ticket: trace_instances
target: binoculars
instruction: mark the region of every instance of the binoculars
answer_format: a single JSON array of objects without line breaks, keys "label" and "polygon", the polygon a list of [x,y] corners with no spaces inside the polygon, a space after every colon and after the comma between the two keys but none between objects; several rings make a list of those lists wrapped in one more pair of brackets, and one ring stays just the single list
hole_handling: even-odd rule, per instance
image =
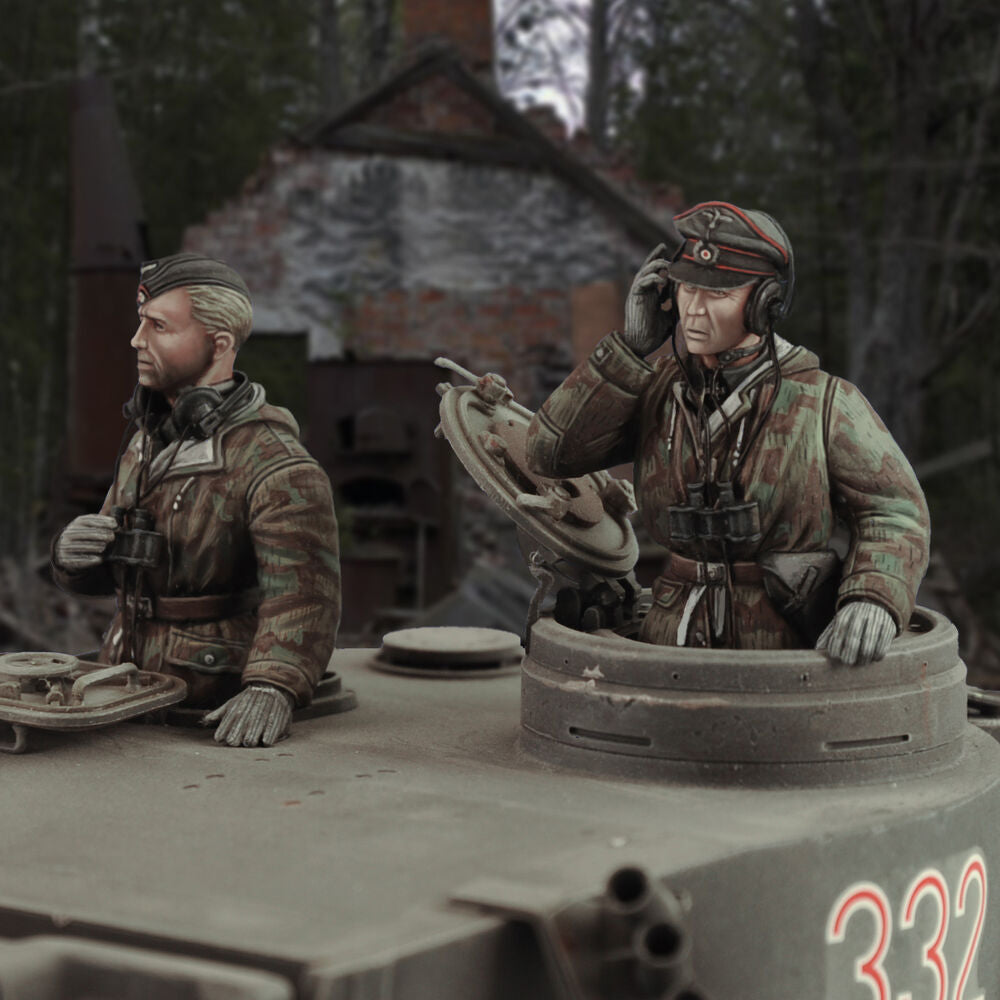
[{"label": "binoculars", "polygon": [[710,507],[707,502],[704,483],[686,484],[688,504],[668,507],[670,539],[678,541],[706,540],[739,543],[754,543],[761,539],[759,507],[757,501],[736,503],[732,482],[718,483],[718,502]]},{"label": "binoculars", "polygon": [[152,529],[155,521],[152,512],[143,508],[128,509],[116,506],[110,510],[118,525],[114,540],[106,557],[107,562],[119,563],[129,567],[148,569],[155,569],[159,564],[164,544],[164,535]]}]

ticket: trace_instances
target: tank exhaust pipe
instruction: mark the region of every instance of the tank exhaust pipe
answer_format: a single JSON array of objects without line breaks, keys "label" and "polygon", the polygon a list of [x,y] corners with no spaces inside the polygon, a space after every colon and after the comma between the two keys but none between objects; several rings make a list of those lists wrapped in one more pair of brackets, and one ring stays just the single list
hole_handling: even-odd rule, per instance
[{"label": "tank exhaust pipe", "polygon": [[627,865],[615,871],[609,878],[602,901],[601,930],[600,996],[630,1000],[707,1000],[693,986],[693,970],[691,958],[691,941],[682,904],[676,897],[651,880],[643,869]]},{"label": "tank exhaust pipe", "polygon": [[695,981],[692,932],[687,919],[688,903],[636,865],[626,865],[612,871],[601,893],[569,903],[561,902],[540,906],[537,892],[531,889],[522,897],[518,886],[498,885],[502,898],[492,893],[454,897],[456,902],[471,903],[533,927],[551,976],[554,995],[561,1000],[712,1000]]}]

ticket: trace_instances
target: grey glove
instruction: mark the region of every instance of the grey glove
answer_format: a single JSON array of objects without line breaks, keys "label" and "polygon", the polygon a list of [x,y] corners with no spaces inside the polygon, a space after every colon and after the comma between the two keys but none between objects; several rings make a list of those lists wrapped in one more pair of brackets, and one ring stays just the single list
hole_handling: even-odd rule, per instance
[{"label": "grey glove", "polygon": [[252,684],[203,718],[203,725],[218,724],[214,737],[215,741],[233,746],[254,747],[259,745],[270,746],[289,733],[293,702],[292,696],[280,689],[267,684]]},{"label": "grey glove", "polygon": [[896,624],[890,613],[880,605],[867,601],[856,601],[843,605],[818,639],[816,649],[826,652],[829,657],[850,665],[864,665],[883,658],[897,632]]},{"label": "grey glove", "polygon": [[106,550],[113,540],[117,523],[113,517],[97,514],[89,514],[77,517],[60,533],[55,544],[53,555],[57,568],[71,572],[75,572],[101,565]]},{"label": "grey glove", "polygon": [[658,297],[669,280],[664,273],[670,264],[665,258],[666,248],[662,242],[653,249],[635,276],[625,303],[625,322],[623,338],[628,346],[640,357],[644,357],[662,345],[670,335],[668,312],[662,307]]}]

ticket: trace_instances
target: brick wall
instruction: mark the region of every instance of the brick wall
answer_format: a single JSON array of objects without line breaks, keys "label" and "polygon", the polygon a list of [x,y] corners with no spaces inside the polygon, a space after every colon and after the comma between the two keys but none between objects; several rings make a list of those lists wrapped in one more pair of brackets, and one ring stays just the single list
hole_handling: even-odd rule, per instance
[{"label": "brick wall", "polygon": [[459,47],[468,64],[477,69],[488,67],[493,60],[493,25],[491,0],[405,0],[402,7],[404,37],[407,43],[416,44],[431,38],[446,38]]},{"label": "brick wall", "polygon": [[[240,199],[188,232],[184,247],[224,258],[244,274],[254,296],[256,329],[309,333],[311,360],[342,357],[346,351],[367,359],[448,353],[478,371],[492,366],[506,375],[526,360],[566,348],[568,358],[621,322],[621,291],[650,248],[638,244],[583,196],[552,175],[515,169],[408,157],[368,156],[312,150],[290,156]],[[533,392],[530,376],[518,376],[522,392]]]},{"label": "brick wall", "polygon": [[538,406],[539,365],[558,366],[564,375],[568,373],[570,360],[571,296],[569,289],[531,289],[508,287],[476,293],[461,293],[432,288],[398,289],[362,294],[352,305],[349,322],[357,331],[357,358],[391,357],[400,360],[446,355],[479,375],[492,370],[504,376],[520,401],[530,407]]}]

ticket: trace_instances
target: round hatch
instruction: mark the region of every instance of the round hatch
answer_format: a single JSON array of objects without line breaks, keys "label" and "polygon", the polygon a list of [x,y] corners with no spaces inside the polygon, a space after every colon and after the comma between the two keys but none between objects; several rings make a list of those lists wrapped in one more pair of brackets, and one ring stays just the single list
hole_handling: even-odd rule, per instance
[{"label": "round hatch", "polygon": [[476,677],[510,673],[518,669],[522,654],[520,638],[514,633],[490,628],[442,626],[409,628],[387,633],[380,651],[370,664],[376,669],[387,672],[427,677]]}]

